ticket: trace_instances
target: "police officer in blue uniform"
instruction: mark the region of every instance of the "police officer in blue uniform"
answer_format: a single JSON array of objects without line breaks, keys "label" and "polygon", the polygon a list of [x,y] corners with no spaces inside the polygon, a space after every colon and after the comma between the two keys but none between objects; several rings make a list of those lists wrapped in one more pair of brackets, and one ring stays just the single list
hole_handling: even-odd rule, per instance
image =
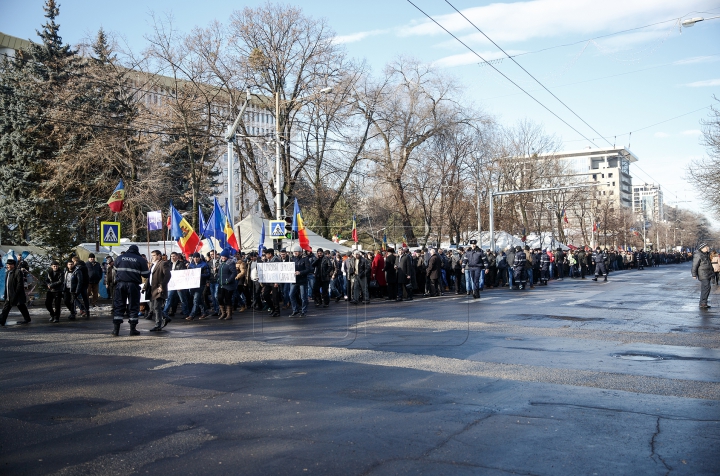
[{"label": "police officer in blue uniform", "polygon": [[136,245],[130,245],[126,253],[120,255],[115,261],[116,275],[116,284],[113,303],[113,321],[114,329],[112,334],[117,337],[127,307],[131,336],[140,335],[140,332],[136,330],[140,303],[140,287],[143,277],[147,278],[151,275],[146,259],[141,256]]},{"label": "police officer in blue uniform", "polygon": [[607,274],[608,274],[605,262],[607,258],[606,254],[603,250],[602,252],[600,247],[597,247],[595,252],[593,252],[592,256],[592,260],[595,264],[595,275],[592,281],[597,281],[600,275],[604,276],[604,281],[607,281]]}]

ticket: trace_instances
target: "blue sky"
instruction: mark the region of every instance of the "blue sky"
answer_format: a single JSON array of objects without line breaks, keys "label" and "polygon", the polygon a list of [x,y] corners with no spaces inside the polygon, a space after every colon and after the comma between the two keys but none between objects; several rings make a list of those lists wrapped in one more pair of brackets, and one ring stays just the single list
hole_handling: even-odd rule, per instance
[{"label": "blue sky", "polygon": [[[509,53],[517,55],[516,60],[611,143],[629,146],[641,161],[631,167],[635,182],[658,182],[664,187],[666,203],[680,202],[681,207],[701,210],[698,192],[682,179],[690,161],[706,154],[700,143],[700,120],[706,116],[714,94],[720,97],[720,19],[703,21],[690,28],[679,28],[676,18],[720,16],[720,0],[543,0],[492,2],[473,0],[451,0],[452,4]],[[412,56],[433,63],[466,86],[465,97],[506,125],[528,117],[563,139],[567,150],[586,148],[590,144],[498,74],[434,24],[406,0],[349,2],[295,1],[310,16],[326,18],[351,56],[366,59],[376,72],[398,55]],[[261,1],[136,1],[111,2],[83,0],[61,0],[60,30],[65,42],[74,43],[94,33],[100,26],[124,37],[133,49],[140,50],[144,45],[143,35],[149,31],[149,12],[172,12],[177,29],[186,31],[216,19],[225,23],[233,10],[261,5]],[[502,54],[443,0],[412,0],[417,5],[488,60],[502,58]],[[43,23],[42,0],[0,1],[0,31],[23,38],[36,39],[35,30]],[[506,58],[495,66],[587,137],[599,137]],[[625,33],[598,37],[653,24]],[[607,146],[607,142],[596,140],[597,146]],[[685,114],[684,116],[656,125],[651,125]]]}]

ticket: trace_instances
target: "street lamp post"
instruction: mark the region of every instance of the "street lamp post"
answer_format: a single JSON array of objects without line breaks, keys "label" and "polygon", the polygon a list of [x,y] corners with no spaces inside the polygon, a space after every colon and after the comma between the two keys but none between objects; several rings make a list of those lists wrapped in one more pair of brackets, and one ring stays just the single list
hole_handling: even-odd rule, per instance
[{"label": "street lamp post", "polygon": [[490,246],[491,250],[495,251],[494,228],[494,197],[497,196],[529,193],[551,191],[581,188],[592,187],[602,185],[601,183],[591,183],[589,184],[574,185],[557,187],[522,190],[513,191],[495,192],[491,191],[488,195],[489,199],[489,220],[490,242]]},{"label": "street lamp post", "polygon": [[696,23],[708,20],[711,20],[720,18],[720,16],[713,16],[715,17],[710,17],[706,18],[702,17],[696,17],[684,20],[681,23],[682,27],[683,27],[687,28],[695,25]]}]

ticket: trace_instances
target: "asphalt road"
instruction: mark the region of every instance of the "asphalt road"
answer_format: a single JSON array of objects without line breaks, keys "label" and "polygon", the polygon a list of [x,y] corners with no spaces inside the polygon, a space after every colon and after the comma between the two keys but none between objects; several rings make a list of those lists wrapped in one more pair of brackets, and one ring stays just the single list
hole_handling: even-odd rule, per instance
[{"label": "asphalt road", "polygon": [[42,309],[35,308],[31,325],[14,325],[15,312],[0,333],[0,474],[281,474],[384,475],[388,474],[687,475],[720,474],[720,288],[713,288],[708,312],[697,309],[699,289],[686,264],[611,274],[608,284],[568,279],[529,291],[489,290],[477,301],[453,295],[404,303],[375,302],[363,307],[334,302],[329,309],[311,309],[305,321],[246,312],[231,321],[172,322],[160,336],[149,332],[150,321],[141,320],[139,337],[129,337],[126,323],[119,337],[112,337],[107,307],[88,320],[50,324]]}]

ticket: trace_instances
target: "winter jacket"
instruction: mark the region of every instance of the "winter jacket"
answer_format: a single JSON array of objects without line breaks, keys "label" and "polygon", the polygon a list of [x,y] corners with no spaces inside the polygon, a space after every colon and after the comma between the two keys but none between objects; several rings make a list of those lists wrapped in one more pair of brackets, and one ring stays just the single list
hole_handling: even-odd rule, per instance
[{"label": "winter jacket", "polygon": [[55,292],[59,293],[63,291],[63,280],[64,274],[62,269],[58,269],[56,272],[50,269],[46,273],[44,281],[48,289],[48,292]]},{"label": "winter jacket", "polygon": [[693,256],[693,260],[691,272],[693,277],[695,277],[700,280],[709,280],[713,277],[714,271],[708,254],[699,250],[696,250]]},{"label": "winter jacket", "polygon": [[236,278],[237,272],[237,268],[235,264],[231,261],[225,261],[223,264],[222,261],[218,267],[216,281],[219,286],[223,289],[230,291],[234,291],[237,287],[237,282]]},{"label": "winter jacket", "polygon": [[24,286],[24,276],[22,270],[16,267],[14,270],[7,272],[6,277],[6,288],[3,297],[5,301],[14,305],[20,304],[24,304],[26,301]]},{"label": "winter jacket", "polygon": [[395,267],[396,265],[396,256],[393,254],[389,254],[385,259],[385,263],[384,268],[386,281],[388,284],[397,282],[397,275]]},{"label": "winter jacket", "polygon": [[[139,285],[142,284],[142,278],[148,278],[150,274],[146,259],[138,254],[129,251],[119,256],[115,262],[116,272],[116,278],[117,282],[135,283]],[[83,266],[80,270],[87,268]],[[84,285],[81,281],[80,286]]]},{"label": "winter jacket", "polygon": [[97,262],[87,262],[86,264],[88,279],[88,284],[98,284],[102,278],[102,266]]},{"label": "winter jacket", "polygon": [[312,272],[312,268],[310,263],[307,258],[302,255],[298,257],[293,256],[289,261],[294,262],[295,266],[295,271],[301,273],[298,275],[296,275],[296,279],[295,284],[306,285],[308,281],[307,276]]},{"label": "winter jacket", "polygon": [[431,256],[426,269],[426,274],[431,280],[436,280],[440,278],[440,271],[441,261],[440,257],[436,254]]},{"label": "winter jacket", "polygon": [[[67,269],[64,271],[63,278],[63,290],[74,294],[78,293],[81,286],[81,274],[77,267],[71,271]],[[68,288],[68,276],[70,276],[70,284]]]}]

